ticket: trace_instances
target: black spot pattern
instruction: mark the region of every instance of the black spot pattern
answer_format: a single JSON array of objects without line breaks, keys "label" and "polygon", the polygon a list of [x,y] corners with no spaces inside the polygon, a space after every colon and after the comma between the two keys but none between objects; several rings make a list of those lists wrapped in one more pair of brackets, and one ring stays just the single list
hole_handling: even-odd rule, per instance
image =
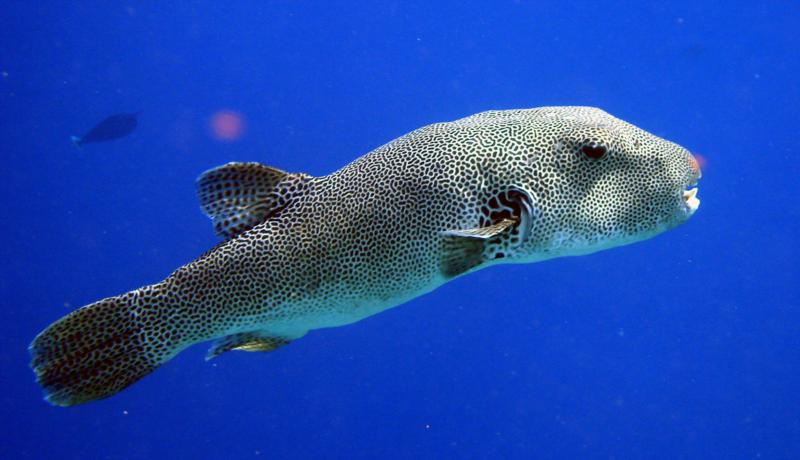
[{"label": "black spot pattern", "polygon": [[[646,238],[685,221],[691,214],[681,196],[687,185],[698,178],[688,151],[591,107],[546,107],[537,109],[485,112],[452,122],[428,125],[381,147],[326,177],[291,175],[257,164],[230,164],[207,173],[199,180],[202,207],[214,220],[218,232],[229,239],[173,273],[161,283],[89,305],[54,323],[32,342],[33,367],[51,403],[69,405],[104,397],[119,391],[193,343],[236,334],[257,337],[250,349],[273,349],[316,328],[346,324],[389,308],[437,287],[453,275],[496,263],[523,262],[583,253]],[[517,227],[485,246],[454,246],[442,235],[446,230],[478,228],[518,215],[521,196],[528,197],[536,215],[532,234],[522,242]],[[452,250],[479,260],[451,273],[442,273],[442,260],[453,256]],[[240,343],[241,335],[223,343]],[[225,216],[238,219],[224,225]]]}]

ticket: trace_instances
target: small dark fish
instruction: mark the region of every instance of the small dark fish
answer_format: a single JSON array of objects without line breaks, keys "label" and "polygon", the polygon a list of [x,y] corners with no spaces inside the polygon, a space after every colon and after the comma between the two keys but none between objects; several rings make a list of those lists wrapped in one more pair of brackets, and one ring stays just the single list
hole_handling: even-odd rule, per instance
[{"label": "small dark fish", "polygon": [[80,137],[76,136],[71,137],[72,142],[79,147],[89,143],[103,142],[121,138],[130,134],[137,126],[137,118],[138,113],[124,113],[110,116],[100,122],[84,135]]}]

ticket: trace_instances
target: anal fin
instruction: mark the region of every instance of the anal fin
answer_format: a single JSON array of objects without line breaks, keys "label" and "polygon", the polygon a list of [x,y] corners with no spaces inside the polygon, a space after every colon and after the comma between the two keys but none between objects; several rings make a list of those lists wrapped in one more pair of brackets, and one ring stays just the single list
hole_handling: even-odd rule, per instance
[{"label": "anal fin", "polygon": [[216,340],[206,354],[206,360],[212,359],[226,352],[233,350],[253,352],[269,352],[287,344],[291,341],[282,337],[277,337],[271,336],[258,332],[246,332],[225,336]]}]

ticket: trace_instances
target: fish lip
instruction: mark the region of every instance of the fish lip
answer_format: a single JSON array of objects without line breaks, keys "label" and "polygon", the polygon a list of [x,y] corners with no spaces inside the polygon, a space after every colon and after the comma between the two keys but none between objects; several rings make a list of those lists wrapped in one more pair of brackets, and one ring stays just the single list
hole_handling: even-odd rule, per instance
[{"label": "fish lip", "polygon": [[684,186],[682,187],[681,198],[682,209],[684,212],[687,219],[693,215],[696,212],[700,205],[700,201],[697,197],[698,191],[698,182],[702,176],[702,172],[696,160],[691,156],[691,163],[692,167],[685,178]]},{"label": "fish lip", "polygon": [[682,193],[682,202],[685,210],[687,214],[687,217],[692,215],[696,212],[700,205],[700,201],[697,197],[698,187],[694,186],[698,183],[696,181],[689,184]]}]

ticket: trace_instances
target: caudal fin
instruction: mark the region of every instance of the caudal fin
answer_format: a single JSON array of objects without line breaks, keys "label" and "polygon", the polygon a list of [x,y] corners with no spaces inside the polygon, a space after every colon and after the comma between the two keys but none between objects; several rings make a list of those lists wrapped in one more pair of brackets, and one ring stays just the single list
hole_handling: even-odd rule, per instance
[{"label": "caudal fin", "polygon": [[107,397],[123,389],[151,372],[177,352],[162,335],[153,333],[156,326],[145,320],[143,314],[157,298],[152,286],[118,296],[105,299],[83,307],[53,323],[35,338],[29,348],[32,357],[31,366],[45,394],[45,399],[54,405],[69,406]]}]

